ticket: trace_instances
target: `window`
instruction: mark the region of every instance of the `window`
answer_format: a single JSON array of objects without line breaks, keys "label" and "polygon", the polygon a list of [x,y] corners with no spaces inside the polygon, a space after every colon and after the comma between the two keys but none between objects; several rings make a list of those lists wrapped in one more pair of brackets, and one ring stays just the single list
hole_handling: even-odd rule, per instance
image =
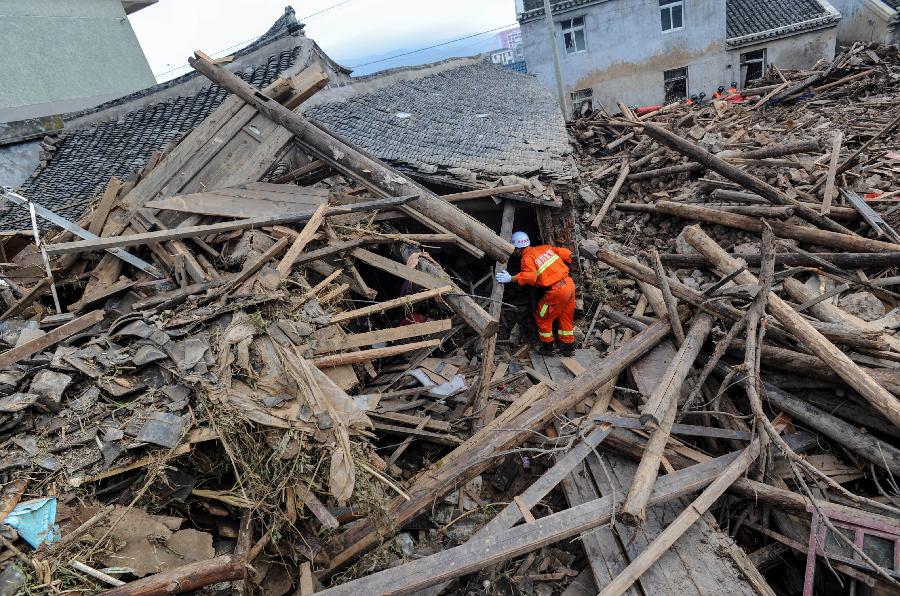
[{"label": "window", "polygon": [[673,31],[682,29],[684,25],[684,4],[683,0],[659,0],[661,23],[661,27],[663,32]]},{"label": "window", "polygon": [[593,92],[592,88],[588,88],[575,91],[571,93],[571,100],[574,116],[579,117],[593,110]]},{"label": "window", "polygon": [[763,78],[766,68],[766,50],[763,49],[741,54],[741,69],[743,85],[745,86],[752,81]]},{"label": "window", "polygon": [[686,99],[688,95],[688,67],[664,71],[664,83],[665,103],[670,103]]},{"label": "window", "polygon": [[565,48],[567,54],[574,54],[586,51],[586,41],[585,34],[584,17],[580,17],[562,21],[561,22]]}]

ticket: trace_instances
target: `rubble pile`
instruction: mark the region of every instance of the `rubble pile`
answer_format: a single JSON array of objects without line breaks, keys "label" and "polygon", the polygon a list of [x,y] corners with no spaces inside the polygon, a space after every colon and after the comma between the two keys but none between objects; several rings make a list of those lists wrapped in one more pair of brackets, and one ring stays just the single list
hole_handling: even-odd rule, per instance
[{"label": "rubble pile", "polygon": [[[113,178],[91,209],[75,223],[7,189],[0,198],[33,212],[35,238],[3,245],[0,282],[0,593],[86,592],[157,594],[194,591],[277,594],[436,593],[583,594],[785,594],[895,588],[900,574],[899,326],[900,239],[892,226],[898,163],[900,60],[897,49],[856,45],[809,72],[771,72],[760,88],[708,104],[590,113],[570,124],[581,179],[576,184],[504,177],[472,190],[440,197],[294,110],[328,81],[312,69],[256,90],[199,51],[191,65],[231,93],[215,113],[126,182]],[[515,225],[530,218],[546,243],[577,244],[583,260],[572,265],[583,303],[574,357],[543,355],[534,350],[533,294],[495,281],[494,271],[517,267],[509,239]],[[246,165],[247,129],[288,137],[305,160],[290,168],[274,153],[265,177],[233,184]],[[463,211],[468,200],[495,199],[497,230]]]}]

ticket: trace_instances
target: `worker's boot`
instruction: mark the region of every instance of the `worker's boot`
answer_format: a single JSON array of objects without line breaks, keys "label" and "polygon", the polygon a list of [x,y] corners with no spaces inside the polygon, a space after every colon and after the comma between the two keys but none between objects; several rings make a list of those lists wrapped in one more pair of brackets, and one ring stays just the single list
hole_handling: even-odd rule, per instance
[{"label": "worker's boot", "polygon": [[560,355],[564,357],[569,357],[574,356],[575,350],[575,346],[574,342],[570,343],[561,343],[559,351]]},{"label": "worker's boot", "polygon": [[538,353],[543,356],[554,356],[556,352],[554,342],[541,342]]}]

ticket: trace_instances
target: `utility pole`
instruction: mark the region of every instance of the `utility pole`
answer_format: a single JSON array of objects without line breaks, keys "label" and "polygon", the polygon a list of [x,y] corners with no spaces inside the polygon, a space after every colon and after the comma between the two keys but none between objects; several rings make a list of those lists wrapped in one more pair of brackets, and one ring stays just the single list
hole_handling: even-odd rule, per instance
[{"label": "utility pole", "polygon": [[554,64],[559,104],[565,121],[570,120],[565,93],[562,81],[560,61],[557,43],[555,33],[556,33],[552,15],[550,0],[544,0],[545,19],[550,37],[550,42]]}]

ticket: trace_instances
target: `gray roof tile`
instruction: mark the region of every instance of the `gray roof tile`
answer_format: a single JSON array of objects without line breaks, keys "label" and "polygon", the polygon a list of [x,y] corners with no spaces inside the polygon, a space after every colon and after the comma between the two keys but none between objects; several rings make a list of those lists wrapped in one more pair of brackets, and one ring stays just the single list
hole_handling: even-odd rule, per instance
[{"label": "gray roof tile", "polygon": [[561,157],[570,151],[563,121],[555,100],[550,93],[535,77],[509,71],[485,61],[466,65],[416,79],[404,81],[341,101],[314,106],[306,111],[307,116],[321,123],[381,158],[402,165],[417,168],[423,164],[444,169],[460,167],[491,175],[547,173],[561,174],[569,167]]},{"label": "gray roof tile", "polygon": [[727,39],[749,36],[787,27],[794,27],[798,30],[822,25],[816,21],[834,16],[817,0],[727,0]]}]

